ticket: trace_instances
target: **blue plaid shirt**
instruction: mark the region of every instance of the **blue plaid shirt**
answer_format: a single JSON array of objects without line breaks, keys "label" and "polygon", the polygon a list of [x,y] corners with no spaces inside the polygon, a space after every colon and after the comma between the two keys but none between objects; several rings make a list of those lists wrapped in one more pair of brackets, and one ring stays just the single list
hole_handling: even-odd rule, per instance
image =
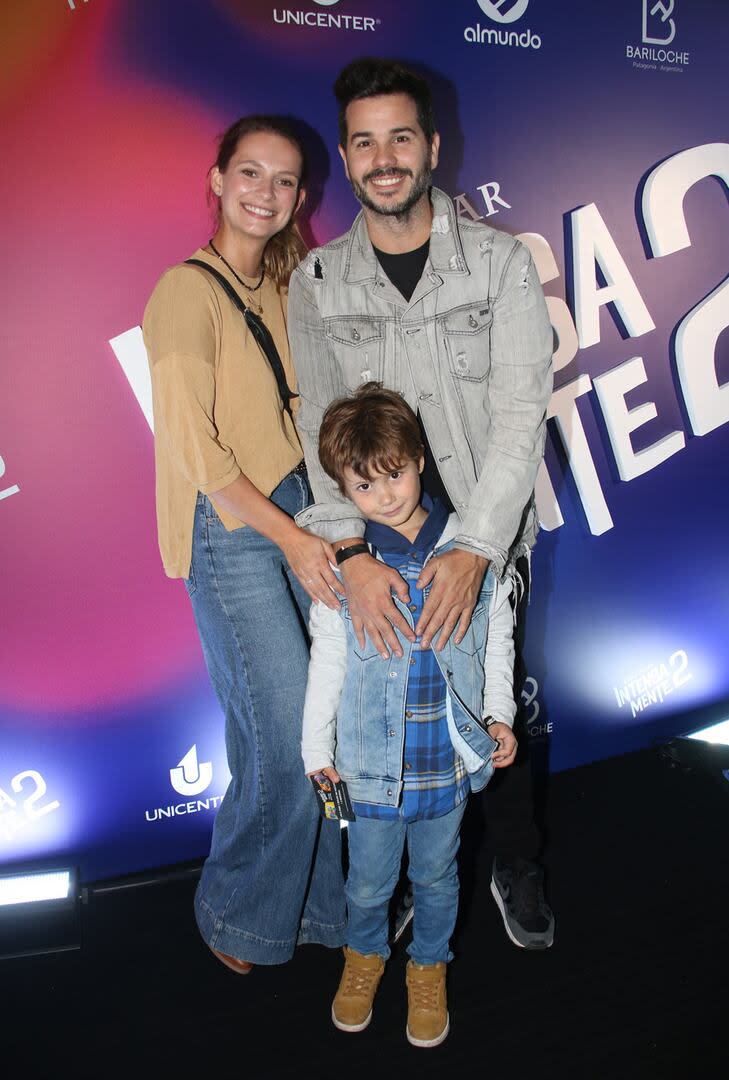
[{"label": "blue plaid shirt", "polygon": [[[450,812],[468,796],[470,789],[468,774],[450,739],[446,716],[446,683],[432,650],[422,650],[413,648],[406,698],[403,776],[403,792],[400,807],[392,807],[356,802],[352,806],[357,817],[409,822],[440,817]],[[411,601],[410,610],[415,625],[421,613],[424,600],[422,592],[414,586],[427,556],[434,548],[448,519],[448,513],[439,501],[432,502],[424,493],[423,506],[429,513],[414,542],[388,526],[372,522],[366,524],[365,538],[387,564],[397,570],[408,583]]]}]

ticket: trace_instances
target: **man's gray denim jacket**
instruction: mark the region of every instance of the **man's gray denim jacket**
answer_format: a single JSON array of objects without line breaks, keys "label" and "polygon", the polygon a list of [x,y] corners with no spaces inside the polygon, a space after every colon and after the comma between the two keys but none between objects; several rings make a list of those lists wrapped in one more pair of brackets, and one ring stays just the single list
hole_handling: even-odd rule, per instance
[{"label": "man's gray denim jacket", "polygon": [[428,260],[409,304],[388,278],[376,258],[361,212],[346,235],[310,252],[290,280],[288,327],[301,398],[297,420],[316,504],[296,516],[298,524],[332,541],[364,534],[364,522],[357,510],[323,471],[318,460],[318,434],[323,411],[334,398],[350,394],[361,384],[374,379],[399,392],[421,417],[441,477],[462,523],[454,546],[488,558],[497,577],[536,540],[537,526],[533,489],[544,446],[546,410],[552,388],[553,335],[542,291],[529,251],[519,241],[480,222],[458,219],[451,199],[435,187],[430,194],[434,212]]}]

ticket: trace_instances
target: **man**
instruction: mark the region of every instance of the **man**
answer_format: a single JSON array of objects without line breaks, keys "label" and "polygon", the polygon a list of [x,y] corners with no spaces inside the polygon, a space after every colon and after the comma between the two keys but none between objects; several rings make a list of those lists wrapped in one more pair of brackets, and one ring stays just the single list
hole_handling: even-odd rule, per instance
[{"label": "man", "polygon": [[[543,451],[546,409],[551,392],[552,332],[541,289],[529,252],[516,240],[481,223],[458,219],[451,199],[430,184],[440,148],[428,85],[421,77],[390,60],[360,59],[344,68],[333,87],[339,104],[340,157],[362,211],[347,234],[310,254],[290,279],[289,328],[301,397],[298,421],[316,505],[299,516],[298,522],[332,542],[341,568],[354,629],[363,647],[366,633],[383,658],[403,655],[395,630],[426,647],[442,648],[452,633],[457,646],[464,639],[487,566],[499,577],[514,573],[517,560],[526,556],[537,534],[533,489]],[[392,601],[391,591],[408,604],[408,587],[397,571],[372,558],[362,541],[363,521],[353,504],[343,498],[317,461],[317,437],[323,411],[331,400],[373,379],[399,392],[418,415],[426,448],[425,489],[459,514],[462,524],[454,549],[428,561],[416,586],[430,589],[414,634]],[[528,762],[523,759],[488,789],[488,819],[496,854],[491,887],[511,941],[527,949],[551,946],[555,920],[543,896]]]}]

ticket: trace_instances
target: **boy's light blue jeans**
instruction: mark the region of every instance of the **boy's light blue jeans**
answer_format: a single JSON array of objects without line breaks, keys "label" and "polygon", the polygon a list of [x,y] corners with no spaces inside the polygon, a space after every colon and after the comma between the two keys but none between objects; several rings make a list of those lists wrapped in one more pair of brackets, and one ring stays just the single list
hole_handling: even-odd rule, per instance
[{"label": "boy's light blue jeans", "polygon": [[[308,641],[305,629],[310,601],[275,545],[250,527],[227,532],[209,499],[199,495],[195,514],[191,573],[186,582],[211,680],[224,714],[227,756],[232,779],[216,816],[210,853],[205,863],[195,898],[196,917],[203,938],[210,946],[236,958],[258,964],[275,964],[289,960],[297,943],[315,942],[334,947],[344,942],[345,912],[338,822],[321,822],[314,793],[303,771],[300,752],[301,722],[308,667]],[[292,516],[307,505],[311,497],[306,475],[297,470],[285,477],[270,499]]]},{"label": "boy's light blue jeans", "polygon": [[390,954],[388,943],[388,905],[398,879],[404,845],[407,839],[409,865],[408,875],[413,887],[413,939],[407,951],[416,963],[428,965],[452,960],[449,944],[457,916],[459,885],[456,860],[461,822],[467,800],[446,815],[433,819],[406,822],[361,818],[349,824],[349,872],[346,887],[348,910],[347,945],[361,954],[377,953],[386,960]]}]

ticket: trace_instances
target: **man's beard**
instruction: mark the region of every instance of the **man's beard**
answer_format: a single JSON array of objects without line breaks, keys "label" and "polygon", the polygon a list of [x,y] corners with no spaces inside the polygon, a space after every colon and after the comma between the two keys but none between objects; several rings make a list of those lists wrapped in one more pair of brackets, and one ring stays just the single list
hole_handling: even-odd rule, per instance
[{"label": "man's beard", "polygon": [[[363,185],[352,179],[351,184],[354,194],[362,206],[382,216],[395,217],[406,220],[413,208],[428,191],[431,185],[432,171],[427,160],[416,176],[408,169],[391,168],[375,169],[363,177]],[[371,199],[364,186],[372,179],[383,176],[399,176],[399,175],[412,177],[413,182],[411,190],[407,197],[398,203],[380,204]]]}]

